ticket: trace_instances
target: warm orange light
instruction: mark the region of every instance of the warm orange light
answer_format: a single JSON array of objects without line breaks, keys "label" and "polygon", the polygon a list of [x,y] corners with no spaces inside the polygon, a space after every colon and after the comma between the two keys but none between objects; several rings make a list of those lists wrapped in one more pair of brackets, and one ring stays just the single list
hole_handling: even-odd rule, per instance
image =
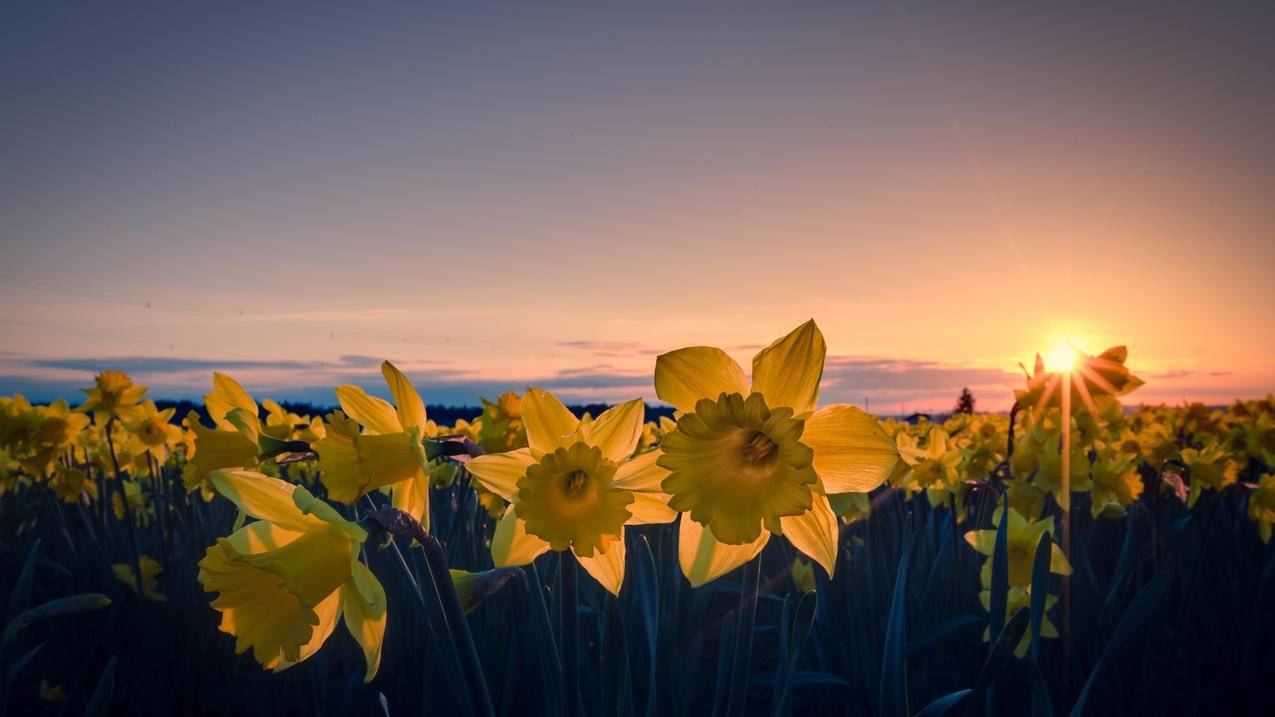
[{"label": "warm orange light", "polygon": [[1070,340],[1062,339],[1043,356],[1046,370],[1057,373],[1069,372],[1073,370],[1081,353]]}]

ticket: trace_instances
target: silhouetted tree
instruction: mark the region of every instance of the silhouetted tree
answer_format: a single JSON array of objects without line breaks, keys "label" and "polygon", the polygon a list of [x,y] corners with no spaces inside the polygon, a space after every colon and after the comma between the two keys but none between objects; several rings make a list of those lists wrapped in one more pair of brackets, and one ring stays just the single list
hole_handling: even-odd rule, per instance
[{"label": "silhouetted tree", "polygon": [[975,399],[968,387],[962,389],[955,408],[953,414],[973,414],[975,406]]}]

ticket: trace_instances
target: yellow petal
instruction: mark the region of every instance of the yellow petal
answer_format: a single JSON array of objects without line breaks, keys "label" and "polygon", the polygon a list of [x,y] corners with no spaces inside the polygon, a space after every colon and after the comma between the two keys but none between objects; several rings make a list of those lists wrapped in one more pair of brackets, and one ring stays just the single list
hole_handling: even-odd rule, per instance
[{"label": "yellow petal", "polygon": [[238,407],[255,414],[257,410],[257,406],[255,402],[242,386],[232,378],[219,372],[213,372],[213,379],[214,390],[204,397],[205,405],[211,418],[218,427],[223,430],[234,430],[233,426],[225,420],[226,414]]},{"label": "yellow petal", "polygon": [[[622,530],[620,539],[612,542],[604,554],[594,550],[594,555],[590,557],[575,556],[581,566],[610,592],[618,596],[622,585],[625,569],[626,549]],[[571,559],[564,554],[562,559]]]},{"label": "yellow petal", "polygon": [[372,572],[360,562],[356,561],[352,564],[351,579],[342,585],[340,591],[342,607],[346,627],[363,650],[366,667],[365,683],[371,681],[379,669],[382,646],[387,616],[386,599],[383,587]]},{"label": "yellow petal", "polygon": [[668,476],[670,472],[656,463],[661,454],[660,450],[654,450],[642,454],[620,465],[617,470],[612,486],[635,492],[662,492],[661,483]]},{"label": "yellow petal", "polygon": [[399,424],[398,416],[392,406],[382,399],[371,396],[362,388],[352,385],[343,385],[336,388],[336,394],[344,412],[375,433],[386,434],[400,432],[404,430]]},{"label": "yellow petal", "polygon": [[326,523],[317,517],[305,514],[294,504],[293,493],[297,486],[276,478],[252,471],[223,469],[211,472],[208,478],[218,493],[232,501],[247,515],[276,524],[288,531],[301,532],[323,527]]},{"label": "yellow petal", "polygon": [[386,360],[381,366],[381,370],[391,392],[396,408],[396,413],[403,430],[407,430],[413,427],[423,428],[426,424],[426,411],[423,403],[418,393],[404,374]]},{"label": "yellow petal", "polygon": [[834,404],[819,410],[807,420],[801,440],[814,450],[814,467],[829,494],[854,492],[865,493],[877,488],[886,480],[898,459],[898,453],[893,442],[875,418],[855,407],[845,404]]},{"label": "yellow petal", "polygon": [[525,522],[516,516],[513,504],[507,507],[505,514],[498,523],[491,544],[493,562],[496,567],[507,567],[524,565],[529,563],[549,549],[549,543],[526,532]]},{"label": "yellow petal", "polygon": [[699,587],[738,567],[759,554],[770,537],[770,532],[763,529],[757,540],[750,544],[733,545],[721,543],[714,537],[710,529],[690,519],[689,515],[682,515],[679,530],[679,561],[683,571],[693,587]]},{"label": "yellow petal", "polygon": [[748,388],[742,368],[721,349],[710,347],[688,347],[660,355],[657,359],[654,378],[657,396],[682,412],[692,412],[697,401],[704,398],[715,399],[722,393],[739,393],[747,396]]},{"label": "yellow petal", "polygon": [[529,448],[522,448],[508,453],[493,453],[477,457],[468,462],[467,469],[485,489],[498,495],[506,501],[510,501],[516,492],[518,480],[525,475],[527,467],[536,463]]},{"label": "yellow petal", "polygon": [[756,355],[753,361],[752,390],[763,394],[769,407],[789,407],[799,416],[814,410],[818,399],[819,385],[823,371],[826,347],[822,334],[812,319],[776,341]]},{"label": "yellow petal", "polygon": [[323,645],[333,632],[341,616],[341,591],[334,591],[329,597],[317,605],[313,609],[319,620],[318,625],[314,627],[314,632],[309,642],[301,646],[298,661],[289,661],[280,657],[279,663],[273,666],[273,671],[280,672],[304,661],[314,654]]},{"label": "yellow petal", "polygon": [[585,442],[600,449],[604,457],[612,461],[621,461],[630,456],[636,450],[642,431],[645,403],[639,398],[612,407],[604,412],[588,426],[581,428],[582,437]]},{"label": "yellow petal", "polygon": [[568,445],[569,439],[578,429],[579,421],[557,398],[547,391],[537,388],[529,388],[523,397],[521,406],[524,425],[526,428],[529,446],[533,455],[540,455]]},{"label": "yellow petal", "polygon": [[652,492],[631,492],[634,499],[627,507],[631,517],[625,521],[625,525],[661,524],[671,522],[676,519],[678,513],[668,506],[670,496],[664,493]]},{"label": "yellow petal", "polygon": [[973,530],[965,533],[965,540],[981,554],[989,556],[993,554],[997,530]]},{"label": "yellow petal", "polygon": [[824,569],[828,576],[832,576],[837,555],[838,530],[836,517],[831,510],[827,498],[821,495],[816,495],[811,510],[799,516],[784,516],[779,519],[784,536],[800,551],[819,563]]},{"label": "yellow petal", "polygon": [[418,520],[425,531],[429,531],[430,516],[429,509],[430,485],[429,476],[421,469],[413,477],[393,484],[391,489],[392,503],[393,507],[407,513]]}]

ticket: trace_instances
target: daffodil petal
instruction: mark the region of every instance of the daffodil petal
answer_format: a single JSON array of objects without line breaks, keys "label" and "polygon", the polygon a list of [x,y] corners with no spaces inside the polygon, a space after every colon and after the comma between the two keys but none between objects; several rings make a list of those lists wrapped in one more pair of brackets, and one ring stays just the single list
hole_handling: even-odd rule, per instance
[{"label": "daffodil petal", "polygon": [[387,402],[382,399],[371,396],[362,388],[354,385],[342,385],[335,389],[339,401],[345,413],[373,432],[381,434],[399,433],[405,430],[399,424],[399,420],[394,408]]},{"label": "daffodil petal", "polygon": [[661,524],[671,522],[676,519],[678,513],[668,506],[669,495],[656,492],[631,492],[634,499],[627,507],[631,516],[624,524],[628,525]]},{"label": "daffodil petal", "polygon": [[604,457],[612,461],[621,461],[630,456],[636,448],[641,437],[645,407],[642,399],[638,398],[609,408],[594,420],[590,425],[581,427],[581,433],[585,442],[600,449]]},{"label": "daffodil petal", "polygon": [[[604,554],[595,550],[593,556],[589,557],[575,556],[581,566],[610,592],[618,596],[622,585],[625,569],[626,550],[623,530],[620,539],[612,542]],[[564,554],[562,559],[571,559]]]},{"label": "daffodil petal", "polygon": [[406,376],[388,361],[382,363],[381,370],[393,397],[398,421],[402,426],[401,430],[407,430],[413,427],[423,428],[427,421],[425,406],[418,393]]},{"label": "daffodil petal", "polygon": [[764,394],[768,407],[791,407],[797,416],[813,411],[817,403],[826,352],[826,346],[822,334],[812,319],[776,341],[756,355],[753,361],[752,390]]},{"label": "daffodil petal", "polygon": [[516,517],[515,508],[512,504],[507,507],[505,514],[498,523],[491,542],[492,561],[496,567],[508,567],[524,565],[529,563],[549,549],[549,543],[540,538],[527,533],[524,521]]},{"label": "daffodil petal", "polygon": [[326,525],[320,518],[303,513],[294,503],[293,493],[297,486],[257,472],[242,470],[221,469],[211,472],[208,477],[216,491],[233,502],[247,515],[276,524],[286,530],[301,532]]},{"label": "daffodil petal", "polygon": [[298,660],[294,661],[284,660],[281,653],[279,663],[272,667],[273,671],[280,672],[304,661],[318,651],[334,631],[341,616],[341,591],[337,590],[317,605],[313,609],[319,620],[309,642],[301,646]]},{"label": "daffodil petal", "polygon": [[882,484],[889,475],[899,457],[894,443],[875,418],[855,407],[847,404],[834,404],[819,410],[806,421],[801,440],[814,450],[813,466],[822,481],[827,493],[869,492]]},{"label": "daffodil petal", "polygon": [[529,446],[533,454],[538,455],[550,452],[569,443],[568,438],[576,432],[579,427],[579,420],[552,394],[540,388],[529,388],[523,397],[521,407],[524,425],[526,428]]},{"label": "daffodil petal", "polygon": [[429,478],[423,469],[410,478],[391,485],[391,499],[393,507],[406,512],[420,522],[423,529],[428,532],[430,519],[429,506],[429,495],[430,485]]},{"label": "daffodil petal", "polygon": [[800,551],[820,564],[830,578],[833,573],[837,555],[838,530],[836,518],[832,512],[827,498],[821,495],[816,495],[812,505],[812,509],[798,516],[784,516],[779,519],[784,536]]},{"label": "daffodil petal", "polygon": [[256,403],[241,385],[228,375],[217,372],[213,372],[213,391],[204,397],[205,405],[210,416],[219,429],[226,430],[234,430],[233,426],[225,419],[226,414],[238,407],[254,413],[258,410]]},{"label": "daffodil petal", "polygon": [[661,454],[660,450],[654,450],[640,455],[620,465],[617,469],[613,484],[616,487],[635,492],[651,492],[662,493],[661,484],[670,472],[656,463]]},{"label": "daffodil petal", "polygon": [[525,475],[527,467],[536,463],[529,448],[522,448],[511,452],[486,454],[473,459],[467,463],[466,468],[478,481],[487,490],[498,495],[506,501],[510,501],[516,492],[518,480]]},{"label": "daffodil petal", "polygon": [[662,354],[657,358],[654,379],[657,397],[683,412],[692,412],[697,401],[704,398],[715,399],[722,393],[739,393],[747,396],[748,386],[743,372],[738,364],[720,349],[712,347],[689,347]]},{"label": "daffodil petal", "polygon": [[733,570],[759,554],[769,539],[771,533],[763,529],[757,540],[750,544],[735,545],[720,543],[713,535],[710,529],[690,519],[688,514],[681,516],[679,531],[679,562],[685,575],[693,587],[699,587]]},{"label": "daffodil petal", "polygon": [[973,530],[965,533],[965,540],[981,554],[989,556],[993,554],[996,535],[997,531],[993,530]]},{"label": "daffodil petal", "polygon": [[342,610],[346,627],[363,650],[366,666],[365,683],[371,681],[379,670],[387,613],[386,597],[383,587],[372,572],[360,562],[356,561],[352,564],[351,579],[342,585],[340,590]]}]

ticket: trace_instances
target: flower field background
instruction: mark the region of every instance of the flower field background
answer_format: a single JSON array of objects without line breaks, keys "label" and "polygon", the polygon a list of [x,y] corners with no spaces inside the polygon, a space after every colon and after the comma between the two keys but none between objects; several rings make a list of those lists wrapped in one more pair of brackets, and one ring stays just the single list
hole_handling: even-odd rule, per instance
[{"label": "flower field background", "polygon": [[1269,703],[1269,676],[1275,673],[1275,552],[1268,546],[1275,512],[1275,398],[1229,405],[1130,406],[1140,384],[1119,347],[1051,372],[1038,360],[1008,415],[958,412],[942,421],[877,419],[851,406],[817,403],[825,346],[812,321],[757,354],[750,378],[717,348],[693,347],[662,354],[653,369],[656,392],[676,413],[652,412],[639,399],[594,413],[574,413],[545,390],[502,395],[469,420],[435,423],[412,383],[388,362],[383,366],[389,403],[351,385],[334,389],[338,409],[300,416],[216,373],[201,411],[161,409],[122,372],[101,373],[81,404],[30,405],[22,396],[0,397],[0,714],[735,714],[1023,715],[1256,713]]}]

